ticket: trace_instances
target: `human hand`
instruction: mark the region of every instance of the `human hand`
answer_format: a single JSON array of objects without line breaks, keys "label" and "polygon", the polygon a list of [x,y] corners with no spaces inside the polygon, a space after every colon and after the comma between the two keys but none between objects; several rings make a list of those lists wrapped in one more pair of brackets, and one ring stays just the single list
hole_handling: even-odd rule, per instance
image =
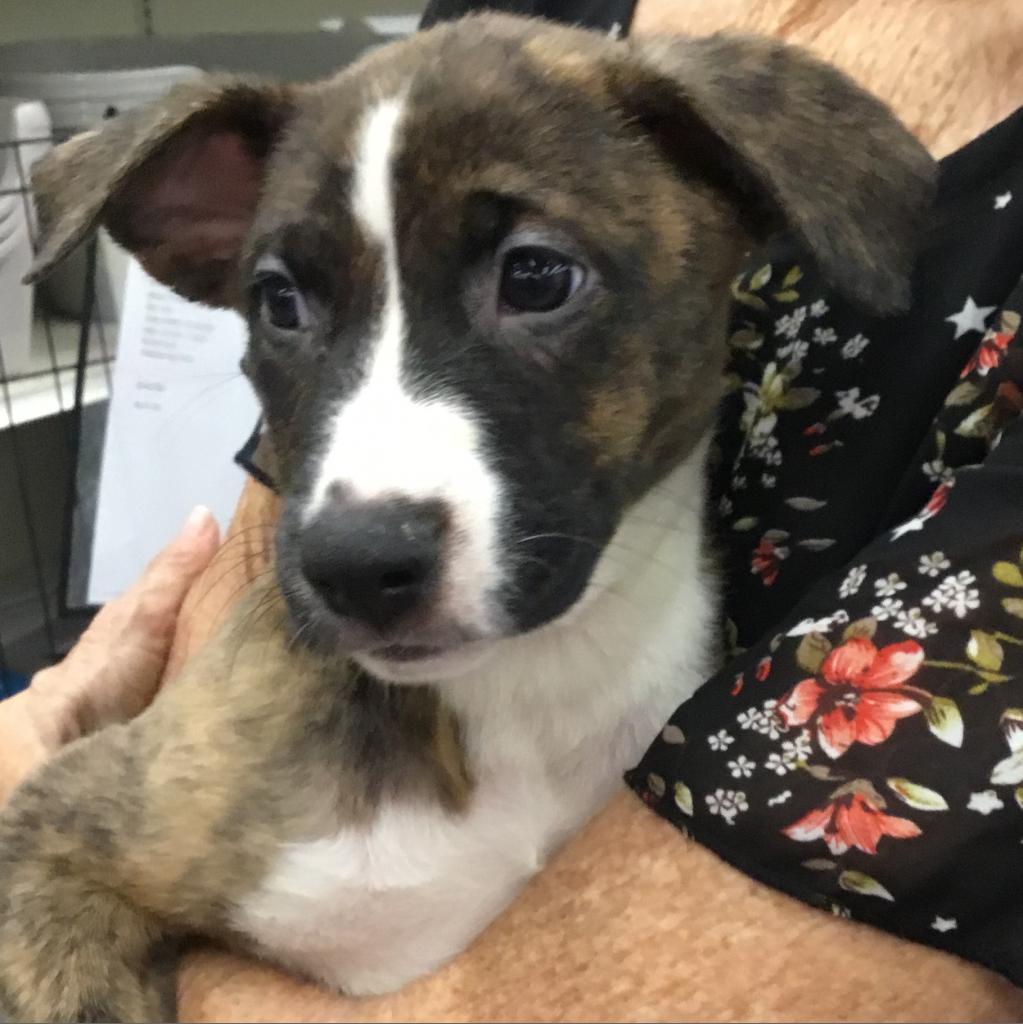
[{"label": "human hand", "polygon": [[180,608],[193,582],[210,562],[219,545],[219,528],[208,510],[196,508],[176,538],[152,561],[138,581],[124,594],[103,607],[73,649],[59,664],[37,672],[26,691],[0,704],[0,745],[5,751],[0,766],[0,800],[30,770],[68,742],[108,724],[131,719],[147,706],[158,689],[173,639]]}]

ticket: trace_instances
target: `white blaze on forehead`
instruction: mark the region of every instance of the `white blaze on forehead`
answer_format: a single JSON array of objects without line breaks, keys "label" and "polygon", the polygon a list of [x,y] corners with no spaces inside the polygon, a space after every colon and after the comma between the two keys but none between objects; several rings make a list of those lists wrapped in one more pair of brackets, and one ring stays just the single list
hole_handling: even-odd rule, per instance
[{"label": "white blaze on forehead", "polygon": [[[396,135],[404,110],[404,100],[396,97],[381,102],[364,118],[358,143],[354,173],[352,204],[355,215],[374,239],[383,245],[388,256],[393,257],[395,253],[392,164],[396,146]],[[389,279],[388,285],[398,283]]]},{"label": "white blaze on forehead", "polygon": [[370,242],[380,247],[384,272],[376,287],[380,288],[379,317],[368,328],[364,375],[356,391],[342,400],[325,424],[321,461],[305,514],[308,520],[321,509],[335,485],[343,489],[349,501],[371,501],[392,498],[445,501],[452,515],[453,534],[458,538],[445,571],[446,611],[465,625],[486,628],[489,594],[498,584],[497,526],[499,482],[484,460],[479,427],[466,408],[452,396],[424,398],[414,396],[407,387],[405,361],[408,326],[403,300],[394,207],[394,160],[400,148],[401,123],[407,112],[403,96],[380,101],[365,114],[356,141],[351,205],[355,219]]}]

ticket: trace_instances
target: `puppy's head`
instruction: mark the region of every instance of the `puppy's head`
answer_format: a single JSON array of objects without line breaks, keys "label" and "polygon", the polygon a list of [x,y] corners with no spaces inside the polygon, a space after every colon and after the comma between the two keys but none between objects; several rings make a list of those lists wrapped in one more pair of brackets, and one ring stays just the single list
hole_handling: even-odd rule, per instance
[{"label": "puppy's head", "polygon": [[68,144],[43,164],[34,182],[45,232],[38,274],[101,222],[158,278],[188,297],[241,310],[252,330],[245,368],[262,402],[279,466],[284,508],[277,546],[282,588],[308,632],[354,654],[379,674],[398,680],[437,679],[466,669],[498,638],[530,630],[563,614],[579,599],[602,552],[632,503],[689,454],[710,425],[719,393],[729,281],[750,241],[784,226],[799,234],[837,287],[881,312],[905,305],[914,237],[931,194],[932,161],[885,109],[832,69],[782,44],[744,38],[612,42],[592,34],[490,15],[443,27],[375,52],[331,81],[301,89],[214,78],[180,87],[160,103]]}]

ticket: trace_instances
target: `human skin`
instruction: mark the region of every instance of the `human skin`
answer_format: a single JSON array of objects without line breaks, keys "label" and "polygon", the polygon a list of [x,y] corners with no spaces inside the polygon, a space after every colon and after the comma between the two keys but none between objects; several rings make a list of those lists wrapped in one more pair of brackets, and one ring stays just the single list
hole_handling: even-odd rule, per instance
[{"label": "human skin", "polygon": [[105,725],[132,718],[149,704],[163,680],[170,648],[178,635],[179,612],[186,597],[219,548],[219,529],[207,510],[199,508],[192,514],[180,533],[153,561],[133,587],[103,608],[66,658],[58,664],[37,673],[26,690],[0,703],[0,805],[22,778],[66,744]]}]

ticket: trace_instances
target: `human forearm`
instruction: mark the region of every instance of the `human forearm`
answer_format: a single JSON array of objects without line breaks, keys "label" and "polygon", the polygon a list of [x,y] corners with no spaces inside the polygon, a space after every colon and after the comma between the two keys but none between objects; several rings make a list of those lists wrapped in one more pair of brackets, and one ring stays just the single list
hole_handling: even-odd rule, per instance
[{"label": "human forearm", "polygon": [[201,953],[187,959],[179,987],[181,1020],[230,1021],[286,1020],[301,1021],[672,1020],[874,1020],[1020,1020],[1023,995],[1004,980],[944,953],[916,946],[863,925],[833,918],[749,879],[651,814],[633,795],[624,792],[536,878],[515,903],[469,950],[439,971],[392,995],[354,1001],[290,978],[254,962],[222,954]]}]

